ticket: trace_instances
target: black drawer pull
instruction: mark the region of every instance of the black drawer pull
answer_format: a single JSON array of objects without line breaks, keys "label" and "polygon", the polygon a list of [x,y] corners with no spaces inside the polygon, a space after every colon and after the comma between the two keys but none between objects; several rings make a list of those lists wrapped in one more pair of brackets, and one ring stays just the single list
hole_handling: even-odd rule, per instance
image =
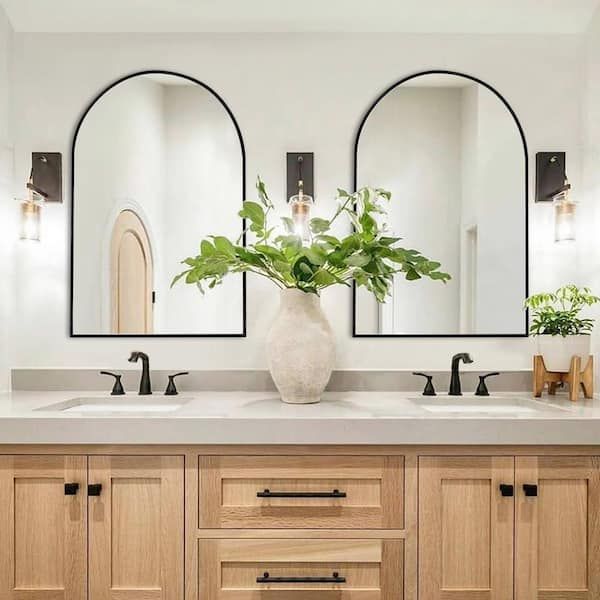
[{"label": "black drawer pull", "polygon": [[513,497],[514,495],[514,486],[511,484],[500,484],[499,488],[502,496],[505,497]]},{"label": "black drawer pull", "polygon": [[100,496],[102,489],[102,484],[92,484],[88,485],[88,496]]},{"label": "black drawer pull", "polygon": [[526,497],[537,497],[538,493],[538,486],[535,484],[523,484],[523,489]]},{"label": "black drawer pull", "polygon": [[262,577],[257,577],[256,582],[261,584],[270,583],[346,583],[346,578],[341,576],[336,572],[333,573],[331,577],[271,577],[269,573],[265,572]]},{"label": "black drawer pull", "polygon": [[78,491],[80,486],[79,483],[65,483],[64,486],[64,494],[67,495],[76,495]]},{"label": "black drawer pull", "polygon": [[268,489],[266,489],[261,492],[257,492],[257,497],[264,498],[346,498],[347,496],[345,492],[341,492],[335,488],[332,492],[273,492]]}]

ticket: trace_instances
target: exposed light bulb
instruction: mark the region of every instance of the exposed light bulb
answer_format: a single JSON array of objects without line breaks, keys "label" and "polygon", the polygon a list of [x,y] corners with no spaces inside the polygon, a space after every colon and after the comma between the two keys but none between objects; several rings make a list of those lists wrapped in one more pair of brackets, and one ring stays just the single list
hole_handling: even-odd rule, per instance
[{"label": "exposed light bulb", "polygon": [[570,199],[568,182],[566,182],[565,189],[555,197],[554,201],[555,223],[555,242],[559,243],[570,242],[574,242],[576,239],[576,203]]},{"label": "exposed light bulb", "polygon": [[298,194],[291,197],[290,202],[292,216],[292,220],[294,224],[294,232],[302,241],[303,245],[311,244],[312,238],[310,228],[311,209],[314,202],[312,197],[303,193],[303,180],[298,181]]}]

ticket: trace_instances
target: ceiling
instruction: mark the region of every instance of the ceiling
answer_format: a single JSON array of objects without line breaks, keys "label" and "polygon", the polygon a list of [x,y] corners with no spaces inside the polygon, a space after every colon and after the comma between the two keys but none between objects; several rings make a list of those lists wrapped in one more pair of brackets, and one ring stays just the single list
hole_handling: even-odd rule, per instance
[{"label": "ceiling", "polygon": [[0,0],[16,31],[43,32],[338,32],[474,33],[577,33],[585,30],[600,0],[298,0]]}]

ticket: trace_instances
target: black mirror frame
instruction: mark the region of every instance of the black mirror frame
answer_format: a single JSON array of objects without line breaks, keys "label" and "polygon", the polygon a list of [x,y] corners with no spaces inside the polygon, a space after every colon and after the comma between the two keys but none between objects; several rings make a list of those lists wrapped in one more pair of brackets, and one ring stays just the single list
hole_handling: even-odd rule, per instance
[{"label": "black mirror frame", "polygon": [[[75,152],[78,133],[88,113],[99,100],[109,91],[116,86],[132,78],[144,75],[168,75],[180,77],[199,85],[215,97],[227,113],[235,128],[240,144],[242,163],[242,177],[240,209],[243,202],[246,198],[246,155],[244,143],[240,128],[234,114],[224,100],[216,91],[206,84],[191,76],[168,70],[150,69],[131,73],[118,79],[103,89],[96,95],[85,109],[77,122],[72,139],[71,150],[71,187],[69,243],[70,253],[69,258],[70,264],[69,337],[74,338],[241,338],[247,336],[247,302],[246,273],[242,273],[242,331],[238,333],[232,333],[220,334],[216,333],[194,334],[189,333],[173,334],[85,334],[75,333],[74,328],[73,310],[74,304],[74,224],[75,202]],[[245,219],[241,219],[242,244],[246,246]]]},{"label": "black mirror frame", "polygon": [[[418,77],[426,75],[452,75],[462,77],[477,83],[488,89],[501,101],[512,117],[519,132],[522,141],[524,154],[525,194],[525,297],[529,296],[529,157],[528,148],[523,128],[514,110],[505,98],[491,85],[477,77],[456,71],[435,69],[418,72],[403,78],[385,89],[369,107],[360,122],[356,135],[354,145],[353,174],[353,189],[356,193],[358,186],[358,148],[362,131],[370,115],[380,101],[392,90],[406,82]],[[528,331],[529,315],[528,310],[524,310],[524,329],[522,333],[508,334],[393,334],[356,333],[357,285],[353,281],[352,296],[352,338],[519,338],[528,337]]]}]

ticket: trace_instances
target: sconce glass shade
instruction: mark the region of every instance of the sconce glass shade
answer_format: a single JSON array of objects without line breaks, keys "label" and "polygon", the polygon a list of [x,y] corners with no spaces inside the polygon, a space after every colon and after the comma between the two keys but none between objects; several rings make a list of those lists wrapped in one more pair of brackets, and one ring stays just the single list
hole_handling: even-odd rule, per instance
[{"label": "sconce glass shade", "polygon": [[574,242],[576,239],[576,203],[569,198],[568,191],[558,195],[554,200],[555,228],[555,242],[559,243],[568,242]]},{"label": "sconce glass shade", "polygon": [[21,200],[21,214],[20,235],[20,239],[23,240],[40,241],[41,203],[33,197],[26,200]]},{"label": "sconce glass shade", "polygon": [[311,210],[314,203],[313,198],[309,195],[303,193],[302,181],[299,181],[299,193],[290,198],[290,203],[292,218],[294,225],[294,233],[302,239],[303,244],[309,244],[312,239],[309,223],[311,218]]}]

